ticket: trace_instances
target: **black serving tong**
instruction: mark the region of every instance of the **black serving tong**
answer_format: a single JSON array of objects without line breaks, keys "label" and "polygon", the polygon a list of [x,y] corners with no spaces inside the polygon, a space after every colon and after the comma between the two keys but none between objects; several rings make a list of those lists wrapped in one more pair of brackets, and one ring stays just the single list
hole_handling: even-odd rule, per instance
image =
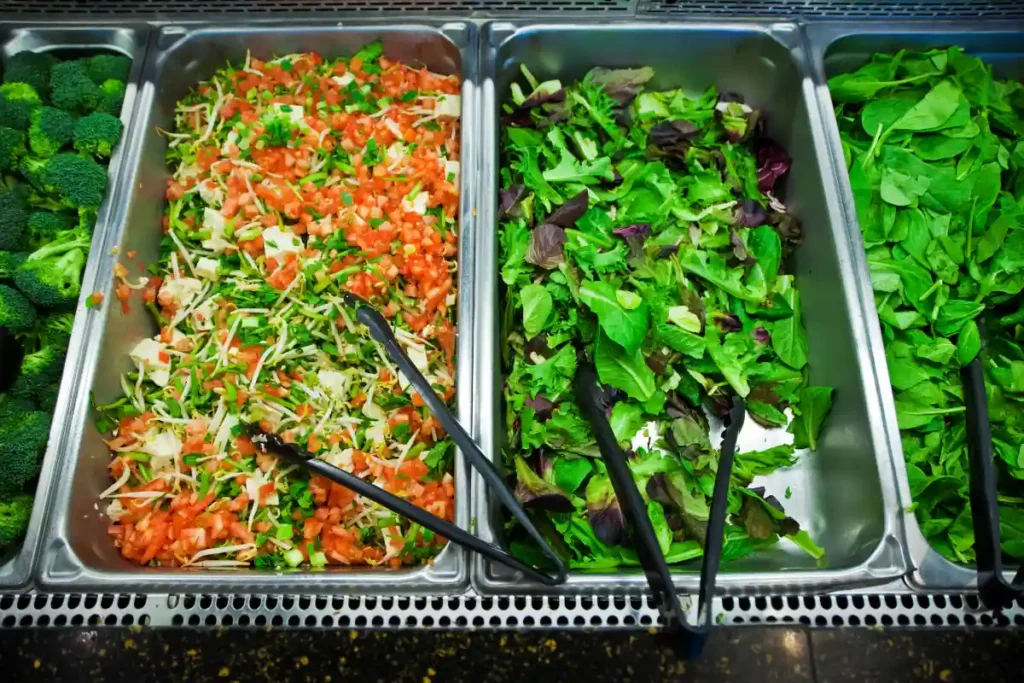
[{"label": "black serving tong", "polygon": [[727,417],[710,511],[700,577],[696,624],[687,623],[668,566],[661,551],[643,499],[635,484],[627,462],[616,440],[599,399],[601,391],[594,368],[589,361],[581,361],[576,372],[574,386],[577,401],[594,434],[618,500],[633,528],[637,554],[652,592],[673,635],[680,636],[674,642],[683,656],[692,659],[700,655],[710,630],[715,584],[723,546],[728,493],[737,439],[745,418],[745,406],[739,398],[734,398]]},{"label": "black serving tong", "polygon": [[278,456],[290,463],[299,465],[314,474],[320,475],[361,495],[429,530],[471,551],[476,552],[490,559],[522,572],[528,576],[547,585],[556,585],[559,581],[529,566],[494,546],[483,541],[455,525],[385,490],[346,471],[317,458],[297,445],[285,442],[280,436],[264,432],[258,425],[248,424],[245,431],[256,448],[265,453]]},{"label": "black serving tong", "polygon": [[492,560],[513,568],[546,585],[558,585],[564,582],[567,576],[565,563],[551,548],[505,482],[495,466],[482,452],[398,343],[388,322],[378,311],[361,298],[346,292],[344,296],[347,303],[354,307],[357,320],[367,326],[373,339],[382,345],[388,355],[406,377],[470,463],[483,477],[487,485],[536,543],[555,568],[553,575],[538,571],[499,549],[409,503],[301,451],[297,453],[291,448],[282,448],[274,438],[265,439],[267,450],[298,463],[370,499],[455,542]]},{"label": "black serving tong", "polygon": [[[980,350],[975,358],[960,370],[966,413],[967,444],[969,459],[969,482],[970,504],[973,523],[979,596],[983,604],[991,610],[1005,607],[1024,594],[1024,565],[1019,569],[1012,582],[1006,581],[1003,571],[997,492],[997,480],[994,462],[983,365]],[[986,342],[984,327],[979,323],[982,345]]]}]

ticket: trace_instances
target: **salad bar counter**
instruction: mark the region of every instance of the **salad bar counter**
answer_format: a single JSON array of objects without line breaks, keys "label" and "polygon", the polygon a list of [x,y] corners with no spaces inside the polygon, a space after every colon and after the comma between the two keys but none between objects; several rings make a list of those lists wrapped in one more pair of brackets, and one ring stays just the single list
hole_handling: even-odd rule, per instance
[{"label": "salad bar counter", "polygon": [[[1021,624],[1024,604],[1013,575],[1024,559],[1024,91],[1024,11],[998,3],[959,3],[975,21],[954,23],[956,7],[892,2],[892,22],[840,20],[842,3],[750,3],[749,18],[722,18],[726,3],[579,1],[553,11],[543,3],[416,3],[394,14],[351,3],[294,18],[254,3],[210,3],[209,14],[117,15],[118,3],[91,2],[80,22],[36,13],[34,2],[0,25],[0,345],[0,625],[199,625],[633,628],[666,624],[677,610],[687,622],[929,626]],[[436,524],[454,524],[477,538],[439,535]],[[682,597],[678,610],[665,604],[667,576]]]}]

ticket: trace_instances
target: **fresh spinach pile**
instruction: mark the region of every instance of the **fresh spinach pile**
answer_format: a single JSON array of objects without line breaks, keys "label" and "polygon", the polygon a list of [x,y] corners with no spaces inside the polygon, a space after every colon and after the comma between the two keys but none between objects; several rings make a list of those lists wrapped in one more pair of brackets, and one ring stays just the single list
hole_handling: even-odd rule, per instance
[{"label": "fresh spinach pile", "polygon": [[1019,82],[995,80],[988,64],[953,47],[921,53],[876,54],[858,71],[835,76],[829,82],[865,246],[883,336],[914,507],[923,533],[937,550],[951,560],[970,564],[975,560],[969,491],[963,396],[958,371],[982,350],[994,447],[999,465],[1000,511],[1003,552],[1024,559],[1024,348],[1024,312],[1017,297],[1024,286],[1024,88]]},{"label": "fresh spinach pile", "polygon": [[[595,363],[612,429],[629,454],[632,471],[667,559],[674,564],[701,557],[718,455],[709,438],[708,415],[724,415],[734,394],[744,398],[751,418],[768,427],[790,428],[793,444],[736,456],[723,558],[735,559],[786,536],[816,559],[824,553],[775,498],[751,484],[755,477],[796,463],[794,448],[814,448],[831,404],[831,388],[806,386],[807,338],[801,322],[799,293],[783,262],[801,240],[800,226],[774,194],[777,181],[788,173],[790,160],[782,148],[764,136],[758,113],[733,94],[720,94],[712,87],[695,99],[678,90],[643,92],[653,69],[594,70],[568,88],[556,80],[540,83],[524,68],[529,93],[514,84],[501,135],[500,257],[503,292],[502,354],[507,433],[506,463],[516,482],[516,492],[556,550],[575,568],[600,569],[637,564],[620,507],[589,428],[576,405],[571,384],[582,353]],[[524,559],[541,565],[543,559],[510,522],[511,549]]]}]

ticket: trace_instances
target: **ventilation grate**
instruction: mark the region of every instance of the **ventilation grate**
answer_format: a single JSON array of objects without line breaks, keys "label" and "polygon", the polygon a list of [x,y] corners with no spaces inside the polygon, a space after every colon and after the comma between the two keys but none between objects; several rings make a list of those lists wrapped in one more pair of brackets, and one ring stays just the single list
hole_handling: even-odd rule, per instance
[{"label": "ventilation grate", "polygon": [[[650,597],[603,596],[599,597],[480,597],[473,595],[446,597],[414,597],[203,595],[59,595],[27,594],[0,596],[0,623],[3,627],[124,626],[132,625],[309,628],[528,628],[590,628],[631,629],[658,626],[662,621]],[[956,595],[860,594],[854,595],[719,598],[715,604],[716,623],[724,625],[765,624],[798,624],[817,627],[875,626],[924,627],[1012,627],[1024,625],[1024,599],[998,615],[982,609],[976,596]]]},{"label": "ventilation grate", "polygon": [[267,14],[284,15],[306,13],[353,12],[370,15],[394,15],[399,12],[442,12],[447,15],[483,13],[490,15],[510,15],[523,12],[586,12],[590,14],[634,14],[636,0],[402,0],[398,3],[389,3],[378,0],[0,0],[0,13],[29,14],[33,15],[55,12],[68,14],[109,15],[136,15],[142,18],[173,15],[176,20],[184,15],[243,14]]},{"label": "ventilation grate", "polygon": [[1024,4],[1018,0],[894,0],[887,2],[865,0],[639,0],[638,15],[718,15],[792,18],[797,17],[843,19],[883,18],[888,19],[998,18],[1024,18]]}]

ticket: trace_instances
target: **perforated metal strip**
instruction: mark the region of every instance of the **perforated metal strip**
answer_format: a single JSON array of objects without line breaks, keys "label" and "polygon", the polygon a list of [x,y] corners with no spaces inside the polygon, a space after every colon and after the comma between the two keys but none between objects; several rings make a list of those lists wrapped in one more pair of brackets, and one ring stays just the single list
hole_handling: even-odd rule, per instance
[{"label": "perforated metal strip", "polygon": [[702,16],[719,15],[761,17],[856,19],[875,18],[895,19],[1006,18],[1024,18],[1024,3],[1018,0],[897,0],[890,2],[866,0],[638,0],[638,15],[657,15]]},{"label": "perforated metal strip", "polygon": [[[642,628],[662,623],[650,597],[480,597],[473,595],[448,597],[265,596],[101,595],[49,595],[0,596],[0,623],[3,627],[106,626],[148,625],[153,626],[260,626],[326,628]],[[902,595],[843,595],[792,597],[722,598],[715,601],[716,623],[734,625],[776,623],[794,623],[820,627],[865,626],[937,627],[1007,627],[1024,625],[1024,600],[998,615],[982,610],[976,596],[948,595]]]},{"label": "perforated metal strip", "polygon": [[636,8],[636,0],[404,0],[397,3],[389,3],[378,0],[23,0],[0,0],[0,13],[39,14],[52,12],[97,15],[135,15],[141,18],[157,14],[178,19],[185,15],[238,14],[252,15],[257,14],[293,15],[300,13],[354,12],[371,15],[396,14],[402,12],[442,12],[448,15],[485,13],[489,15],[511,15],[524,12],[578,12],[633,15]]}]

